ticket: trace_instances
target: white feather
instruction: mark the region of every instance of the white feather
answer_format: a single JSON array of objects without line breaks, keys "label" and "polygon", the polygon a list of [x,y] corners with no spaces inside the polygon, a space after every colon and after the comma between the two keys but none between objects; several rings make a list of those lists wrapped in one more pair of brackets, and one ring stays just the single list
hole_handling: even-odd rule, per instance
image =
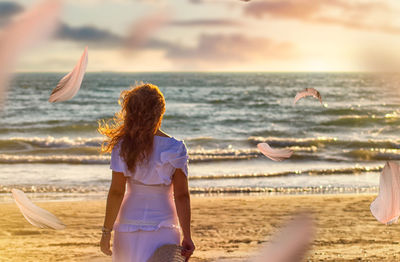
[{"label": "white feather", "polygon": [[297,101],[305,97],[310,96],[311,96],[319,100],[322,105],[322,98],[320,94],[316,89],[312,88],[307,88],[302,91],[296,94],[293,104],[296,104]]},{"label": "white feather", "polygon": [[376,219],[380,222],[385,224],[389,224],[396,223],[400,215],[400,166],[396,163],[392,161],[388,161],[385,165],[380,176],[379,194],[376,199],[371,203],[370,208],[371,212]]},{"label": "white feather", "polygon": [[72,71],[62,78],[57,85],[53,90],[49,98],[48,102],[60,102],[68,100],[72,98],[76,95],[80,88],[86,71],[88,60],[88,47],[86,47],[80,59]]},{"label": "white feather", "polygon": [[278,232],[269,242],[254,258],[249,261],[253,262],[299,262],[303,261],[311,245],[315,236],[315,227],[313,219],[309,216],[304,214],[302,215],[298,215]]},{"label": "white feather", "polygon": [[270,147],[267,143],[259,143],[258,145],[257,143],[257,148],[266,156],[272,160],[275,161],[281,161],[287,158],[290,158],[293,153],[293,151],[289,149],[274,149]]},{"label": "white feather", "polygon": [[51,213],[37,206],[30,201],[27,197],[23,191],[16,189],[12,189],[12,194],[16,203],[19,208],[21,212],[28,222],[37,227],[42,228],[50,228],[58,230],[64,229],[65,225],[55,216]]},{"label": "white feather", "polygon": [[8,88],[8,83],[18,59],[24,51],[34,46],[47,39],[55,32],[58,27],[62,6],[61,1],[55,0],[46,0],[21,14],[20,17],[3,29],[0,35],[0,101],[1,103]]}]

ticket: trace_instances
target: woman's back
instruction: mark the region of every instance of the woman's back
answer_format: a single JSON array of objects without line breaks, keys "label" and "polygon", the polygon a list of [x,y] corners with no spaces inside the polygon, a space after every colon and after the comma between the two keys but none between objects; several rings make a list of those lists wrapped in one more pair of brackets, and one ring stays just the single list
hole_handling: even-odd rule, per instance
[{"label": "woman's back", "polygon": [[113,150],[110,168],[114,171],[123,173],[127,178],[127,192],[124,197],[120,212],[113,229],[120,232],[131,232],[139,230],[156,230],[161,227],[173,227],[178,228],[178,222],[175,208],[173,200],[173,192],[171,184],[172,176],[176,168],[181,169],[187,176],[187,162],[188,158],[186,146],[183,142],[171,137],[154,136],[153,150],[151,155],[141,163],[138,163],[133,173],[128,170],[125,161],[120,157],[118,144]]}]

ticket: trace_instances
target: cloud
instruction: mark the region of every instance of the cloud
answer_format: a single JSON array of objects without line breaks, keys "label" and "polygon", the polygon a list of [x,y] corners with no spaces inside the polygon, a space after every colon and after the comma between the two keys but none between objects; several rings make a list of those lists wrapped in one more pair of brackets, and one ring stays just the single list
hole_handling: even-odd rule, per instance
[{"label": "cloud", "polygon": [[352,60],[355,64],[361,71],[384,72],[399,72],[400,64],[400,54],[398,51],[397,45],[389,44],[381,42],[375,42],[373,43],[365,43],[356,50],[353,55]]},{"label": "cloud", "polygon": [[213,4],[217,3],[226,5],[230,6],[232,3],[239,2],[248,2],[252,0],[189,0],[189,3],[197,5],[202,4],[210,3]]},{"label": "cloud", "polygon": [[0,2],[0,16],[12,16],[19,12],[23,10],[23,7],[20,5],[16,3],[12,2]]},{"label": "cloud", "polygon": [[391,17],[395,17],[395,12],[385,1],[377,2],[368,2],[337,0],[320,0],[316,1],[306,0],[289,0],[275,1],[268,0],[260,2],[251,2],[244,8],[244,14],[260,19],[266,16],[284,19],[290,19],[309,23],[335,25],[353,29],[371,31],[375,31],[393,34],[400,34],[400,26],[391,23]]},{"label": "cloud", "polygon": [[195,26],[214,27],[218,26],[219,27],[231,27],[242,26],[243,24],[237,21],[232,20],[228,19],[195,19],[191,20],[178,20],[170,22],[169,25],[172,26],[190,27]]},{"label": "cloud", "polygon": [[58,39],[71,41],[78,42],[82,42],[97,47],[111,47],[121,45],[122,38],[114,33],[108,30],[98,28],[94,26],[85,26],[73,27],[63,23],[57,35]]},{"label": "cloud", "polygon": [[15,15],[23,10],[24,8],[20,5],[16,3],[12,2],[0,2],[0,26],[4,25]]},{"label": "cloud", "polygon": [[195,4],[201,4],[205,1],[201,0],[189,0],[190,3]]},{"label": "cloud", "polygon": [[[144,53],[149,52],[155,52],[168,62],[175,64],[179,67],[186,68],[189,64],[191,68],[200,68],[212,65],[239,65],[245,63],[284,60],[293,58],[297,55],[296,48],[292,43],[286,42],[278,42],[269,38],[261,37],[252,37],[239,34],[201,34],[198,38],[193,46],[185,45],[169,40],[151,38],[142,46],[138,49]],[[128,36],[120,35],[112,31],[92,25],[73,26],[63,22],[57,35],[56,39],[69,42],[87,45],[92,49],[94,48],[107,50],[115,52],[122,51]],[[206,19],[176,20],[168,23],[169,26],[184,27],[192,27],[197,26],[210,28],[213,27],[234,27],[243,26],[242,22],[229,19]],[[20,7],[9,12],[10,16],[14,15],[24,8]]]},{"label": "cloud", "polygon": [[244,62],[250,62],[266,60],[288,59],[293,58],[296,54],[293,44],[286,42],[278,43],[268,38],[258,37],[249,37],[237,34],[223,35],[219,35],[204,34],[199,37],[197,45],[193,47],[187,47],[178,45],[170,46],[172,45],[166,46],[166,57],[171,60],[182,63],[203,65],[208,64],[232,64]]},{"label": "cloud", "polygon": [[[94,26],[88,25],[74,27],[67,24],[63,23],[60,28],[57,34],[57,39],[78,42],[82,42],[90,45],[96,47],[115,47],[120,46],[123,39],[119,36],[112,32],[108,30],[98,28]],[[10,2],[0,2],[0,26],[6,24],[13,17],[17,15],[23,11],[24,7],[16,3]]]},{"label": "cloud", "polygon": [[212,66],[220,67],[224,66],[228,67],[233,66],[249,65],[253,63],[264,64],[273,61],[278,62],[287,61],[292,59],[298,57],[299,53],[295,45],[289,42],[278,42],[272,39],[263,37],[252,37],[239,34],[201,34],[198,38],[193,46],[184,45],[171,41],[167,41],[160,39],[151,39],[140,49],[144,54],[148,51],[154,51],[159,53],[165,60],[171,62],[175,67],[186,70],[188,68],[203,69]]}]

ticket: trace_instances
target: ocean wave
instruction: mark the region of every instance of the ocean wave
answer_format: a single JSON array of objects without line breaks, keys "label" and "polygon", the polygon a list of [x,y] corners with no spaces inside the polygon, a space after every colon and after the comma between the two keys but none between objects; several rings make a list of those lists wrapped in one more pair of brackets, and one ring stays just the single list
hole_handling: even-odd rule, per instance
[{"label": "ocean wave", "polygon": [[339,148],[360,148],[364,147],[379,148],[400,148],[400,140],[381,140],[377,139],[359,140],[342,140],[335,137],[326,137],[304,138],[294,138],[264,137],[260,137],[252,136],[248,138],[248,141],[254,145],[258,143],[266,142],[275,147],[295,147],[293,146],[308,147],[314,146],[316,147],[335,146]]},{"label": "ocean wave", "polygon": [[[98,163],[108,163],[109,159],[108,155],[99,156],[99,151],[102,138],[73,138],[64,137],[60,138],[48,137],[43,138],[37,137],[28,138],[22,137],[14,137],[12,138],[0,140],[0,163],[69,163],[74,164],[79,163],[83,164]],[[191,162],[218,161],[251,159],[263,156],[256,147],[245,149],[226,148],[218,149],[206,149],[198,146],[189,150],[189,157]],[[315,146],[308,147],[294,146],[290,148],[296,152],[294,158],[302,158],[301,152],[314,152],[318,150]],[[203,137],[205,138],[196,138],[195,141],[211,141],[212,145],[214,142],[214,138]]]},{"label": "ocean wave", "polygon": [[366,161],[371,160],[400,160],[400,149],[396,149],[376,148],[371,148],[367,149],[347,150],[346,149],[344,155],[348,156],[354,159]]},{"label": "ocean wave", "polygon": [[206,141],[204,142],[214,141],[218,141],[217,139],[209,136],[206,136],[202,137],[198,137],[188,138],[184,140],[187,142],[189,141],[194,142],[201,142]]},{"label": "ocean wave", "polygon": [[[199,149],[189,150],[189,158],[190,162],[220,161],[231,160],[239,160],[252,159],[256,158],[263,157],[263,155],[256,147],[249,149],[234,149],[230,148],[226,149],[208,149],[210,150],[203,149]],[[293,147],[287,147],[295,152],[294,153],[291,158],[294,159],[305,159],[309,157],[313,153],[317,151],[317,147],[313,146],[309,147],[291,146]],[[326,160],[326,157],[320,156],[313,156],[314,160],[322,157]]]},{"label": "ocean wave", "polygon": [[378,187],[343,187],[321,186],[316,187],[219,187],[197,188],[190,188],[190,193],[193,194],[217,195],[228,194],[334,194],[341,193],[339,194],[356,193],[375,193],[378,191]]},{"label": "ocean wave", "polygon": [[250,159],[259,157],[262,154],[256,149],[216,149],[210,150],[200,149],[195,150],[189,150],[189,158],[191,162],[213,161],[230,160]]},{"label": "ocean wave", "polygon": [[[71,164],[109,164],[110,160],[110,155],[97,155],[94,150],[92,155],[78,155],[79,151],[74,155],[61,154],[72,150],[68,149],[60,152],[55,152],[51,155],[37,155],[15,154],[0,154],[0,164],[16,164],[31,163],[56,164],[60,163]],[[264,156],[256,150],[250,149],[248,150],[210,150],[216,152],[205,152],[202,150],[199,152],[189,152],[189,162],[192,163],[207,162],[243,160],[254,159]],[[297,154],[292,156],[293,159],[303,159],[310,156]],[[41,151],[36,152],[42,154],[52,152],[52,150],[46,150],[45,152]],[[35,151],[27,151],[31,153]],[[314,156],[314,160],[318,158]]]},{"label": "ocean wave", "polygon": [[6,125],[0,128],[0,134],[17,133],[30,133],[34,132],[49,133],[68,133],[75,132],[73,133],[85,132],[83,133],[90,132],[95,132],[98,126],[96,122],[86,122],[83,121],[79,122],[69,122],[58,125],[53,123],[49,123],[41,124],[43,123],[21,124],[8,126]]},{"label": "ocean wave", "polygon": [[327,137],[305,138],[293,138],[287,137],[289,138],[271,137],[260,137],[252,136],[248,138],[248,141],[254,144],[265,142],[266,142],[272,146],[277,147],[303,146],[317,146],[332,143],[338,140],[337,138],[333,137]]},{"label": "ocean wave", "polygon": [[[320,186],[316,187],[190,187],[189,190],[191,194],[200,195],[212,195],[235,194],[314,194],[345,193],[375,193],[378,191],[378,187],[370,186],[372,187],[346,187],[324,186]],[[106,198],[107,186],[92,186],[94,185],[86,186],[77,186],[69,185],[71,186],[48,185],[0,185],[0,194],[4,194],[6,195],[10,194],[13,188],[19,189],[28,194],[33,194],[34,198],[46,198],[46,196],[39,197],[39,194],[49,194],[48,198],[58,197],[56,195],[61,195],[67,198],[69,194],[90,196],[90,194],[102,195]]]},{"label": "ocean wave", "polygon": [[16,185],[0,185],[0,193],[10,193],[13,188],[21,190],[26,193],[84,193],[82,194],[91,193],[96,193],[108,190],[108,186],[95,185],[85,186],[63,185],[65,186],[55,185],[29,185],[20,184]]},{"label": "ocean wave", "polygon": [[[320,146],[326,146],[330,145],[345,148],[353,147],[356,148],[368,147],[375,148],[400,148],[400,139],[394,140],[381,140],[377,139],[359,140],[343,140],[336,137],[314,137],[304,138],[282,137],[268,136],[270,137],[256,136],[251,136],[247,138],[234,140],[230,139],[222,139],[210,137],[199,137],[184,139],[186,143],[190,145],[195,153],[199,154],[205,149],[201,146],[205,144],[217,147],[221,144],[233,144],[238,143],[244,145],[249,143],[255,147],[257,143],[266,142],[275,147],[289,147],[296,151],[308,151],[312,150],[314,151]],[[102,137],[85,138],[79,137],[61,137],[57,138],[52,136],[46,137],[13,137],[0,139],[0,149],[14,149],[51,148],[62,148],[85,147],[99,147],[104,140]],[[220,150],[221,154],[228,149],[211,148],[210,151],[216,151]]]},{"label": "ocean wave", "polygon": [[321,111],[318,111],[317,114],[322,115],[329,115],[338,116],[338,115],[342,116],[353,115],[361,115],[366,113],[366,111],[359,108],[354,107],[342,108],[332,108],[328,107]]},{"label": "ocean wave", "polygon": [[[46,137],[12,137],[5,139],[0,139],[0,149],[21,149],[44,148],[62,148],[85,147],[99,147],[104,140],[105,139],[101,137],[87,138],[77,137],[73,138],[67,137],[61,137],[57,138],[52,136]],[[231,142],[234,140],[222,139],[218,139],[211,137],[197,137],[193,138],[184,139],[186,143],[192,143],[196,145],[203,145],[208,143],[211,145],[215,145],[222,142]]]},{"label": "ocean wave", "polygon": [[224,174],[220,175],[198,176],[190,177],[190,180],[208,180],[231,179],[235,179],[258,178],[281,177],[297,175],[321,176],[328,175],[352,175],[371,172],[380,172],[384,166],[382,165],[378,166],[371,167],[361,166],[357,166],[346,168],[322,169],[312,169],[300,171],[301,170],[293,171],[287,171],[271,173],[263,173],[241,174]]},{"label": "ocean wave", "polygon": [[[191,163],[206,162],[243,160],[255,159],[264,157],[256,147],[256,143],[265,142],[276,148],[287,148],[295,151],[290,160],[309,160],[316,161],[320,160],[329,161],[362,160],[396,160],[400,159],[400,140],[366,140],[362,141],[354,140],[340,140],[334,137],[298,138],[260,137],[252,137],[242,140],[236,140],[240,145],[249,146],[251,143],[251,148],[236,148],[232,146],[230,141],[220,140],[210,137],[200,137],[198,138],[192,138],[189,143],[189,159]],[[50,137],[14,137],[6,139],[0,139],[0,163],[59,163],[82,164],[109,164],[110,154],[100,155],[100,146],[103,140],[101,137],[87,138],[78,137],[74,138],[64,137],[58,138]],[[224,144],[225,148],[212,148],[212,146],[217,147]],[[200,141],[200,145],[196,144]]]},{"label": "ocean wave", "polygon": [[26,155],[12,155],[0,154],[0,164],[17,164],[32,163],[55,164],[65,163],[68,164],[108,164],[110,161],[110,156],[103,155],[97,156],[89,156],[83,155],[79,156],[75,155],[54,155],[48,156]]},{"label": "ocean wave", "polygon": [[99,147],[104,139],[100,138],[80,138],[82,137],[73,138],[65,137],[57,138],[50,136],[46,137],[13,137],[6,139],[0,139],[0,148],[2,149],[6,148],[7,149],[21,149],[44,148],[62,148],[81,147],[85,146],[90,147]]},{"label": "ocean wave", "polygon": [[100,148],[98,147],[74,147],[70,148],[36,148],[19,151],[14,151],[2,152],[11,155],[39,155],[37,156],[44,155],[72,155],[81,156],[83,155],[96,156],[100,154]]},{"label": "ocean wave", "polygon": [[400,124],[400,117],[397,113],[393,112],[395,113],[390,113],[383,116],[371,115],[348,115],[339,117],[336,119],[328,121],[322,122],[321,125],[328,126],[333,126],[354,127],[366,126],[378,124],[384,125],[382,124],[389,125],[396,125]]}]

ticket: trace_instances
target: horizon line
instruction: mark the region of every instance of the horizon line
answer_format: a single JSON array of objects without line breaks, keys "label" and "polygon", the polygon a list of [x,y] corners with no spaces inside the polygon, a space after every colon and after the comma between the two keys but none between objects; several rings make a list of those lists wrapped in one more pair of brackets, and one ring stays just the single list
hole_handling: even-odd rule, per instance
[{"label": "horizon line", "polygon": [[[127,74],[140,73],[269,73],[273,74],[280,73],[284,74],[287,73],[330,73],[350,73],[348,74],[355,73],[371,73],[394,74],[399,74],[400,71],[341,71],[337,70],[327,71],[209,71],[205,70],[193,71],[179,71],[175,70],[171,71],[110,71],[105,70],[101,71],[87,71],[88,74],[93,73],[123,73]],[[14,72],[17,74],[32,73],[55,73],[53,74],[60,73],[67,73],[70,71],[21,71],[23,70]]]}]

